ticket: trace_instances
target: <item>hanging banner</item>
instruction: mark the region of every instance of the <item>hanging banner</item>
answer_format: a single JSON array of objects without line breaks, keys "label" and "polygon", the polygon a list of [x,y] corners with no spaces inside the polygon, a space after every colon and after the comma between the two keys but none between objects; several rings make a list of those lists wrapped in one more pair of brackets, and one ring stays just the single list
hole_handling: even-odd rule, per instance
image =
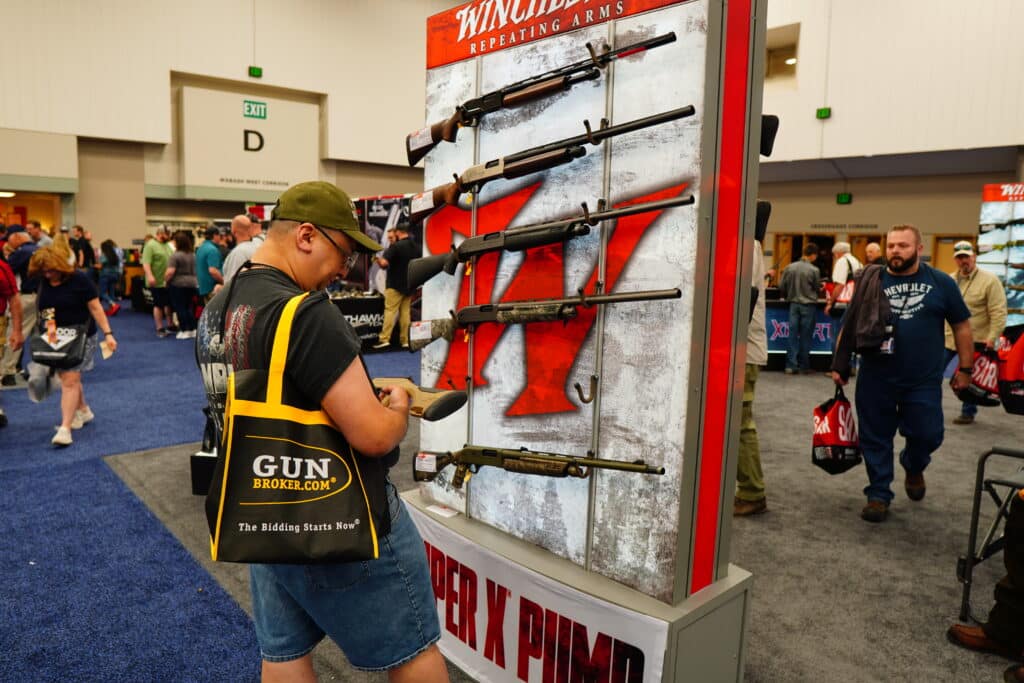
[{"label": "hanging banner", "polygon": [[655,683],[661,681],[669,625],[664,621],[620,607],[554,581],[462,537],[414,507],[406,505],[423,538],[429,562],[437,612],[442,626],[441,650],[445,656],[476,680],[538,683],[550,681],[600,681],[604,683]]}]

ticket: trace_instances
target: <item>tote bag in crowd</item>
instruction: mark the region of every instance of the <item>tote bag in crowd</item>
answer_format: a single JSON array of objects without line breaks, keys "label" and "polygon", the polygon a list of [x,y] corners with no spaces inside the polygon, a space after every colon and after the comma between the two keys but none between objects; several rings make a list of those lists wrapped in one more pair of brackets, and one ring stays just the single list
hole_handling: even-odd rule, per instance
[{"label": "tote bag in crowd", "polygon": [[[980,349],[976,349],[974,353],[971,383],[965,388],[954,392],[962,402],[982,406],[992,407],[1000,404],[998,379],[999,371],[999,359],[997,353],[980,345]],[[954,356],[946,372],[951,376],[956,373],[959,366],[959,356]]]},{"label": "tote bag in crowd", "polygon": [[840,474],[860,464],[862,459],[852,407],[841,387],[837,386],[834,397],[816,407],[813,412],[814,431],[812,443],[812,463],[830,474]]},{"label": "tote bag in crowd", "polygon": [[45,324],[47,329],[32,336],[29,343],[31,358],[36,363],[59,369],[69,369],[82,364],[85,354],[88,328],[86,324],[56,327],[54,320],[48,320]]},{"label": "tote bag in crowd", "polygon": [[284,374],[292,323],[297,307],[308,293],[289,299],[276,329],[269,370],[239,370],[229,376],[222,443],[205,507],[210,528],[212,559],[221,561],[307,564],[325,562],[377,559],[379,538],[389,532],[384,467],[378,461],[356,454],[323,410],[304,410],[282,403],[282,394],[288,381]]},{"label": "tote bag in crowd", "polygon": [[1002,337],[998,346],[998,391],[1005,411],[1011,414],[1024,415],[1024,334],[1012,342],[1006,337]]}]

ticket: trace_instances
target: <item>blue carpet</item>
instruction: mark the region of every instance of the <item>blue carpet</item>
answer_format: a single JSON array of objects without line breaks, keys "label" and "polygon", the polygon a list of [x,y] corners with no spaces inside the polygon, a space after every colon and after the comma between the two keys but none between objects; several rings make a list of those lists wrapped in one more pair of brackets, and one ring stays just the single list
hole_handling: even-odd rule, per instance
[{"label": "blue carpet", "polygon": [[[193,341],[155,337],[151,317],[125,309],[111,321],[120,345],[115,355],[84,375],[85,396],[97,419],[74,433],[74,445],[58,450],[49,443],[60,418],[59,392],[38,405],[30,402],[24,389],[0,392],[10,425],[0,431],[0,476],[4,500],[0,532],[0,681],[257,681],[260,657],[251,622],[244,612],[101,460],[105,456],[199,441],[203,433],[205,400],[193,353]],[[366,356],[371,375],[419,377],[419,355],[401,351]],[[183,487],[180,496],[192,495]]]}]

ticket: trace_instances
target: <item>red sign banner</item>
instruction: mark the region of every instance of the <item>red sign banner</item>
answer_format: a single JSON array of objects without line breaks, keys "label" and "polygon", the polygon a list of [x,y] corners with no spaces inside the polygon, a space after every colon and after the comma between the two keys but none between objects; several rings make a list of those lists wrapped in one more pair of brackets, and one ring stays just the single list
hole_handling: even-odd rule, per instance
[{"label": "red sign banner", "polygon": [[1024,202],[1024,183],[1007,183],[1003,184],[987,184],[983,186],[983,202]]},{"label": "red sign banner", "polygon": [[680,0],[473,0],[467,3],[430,17],[427,22],[427,68],[429,69],[585,27],[679,3]]}]

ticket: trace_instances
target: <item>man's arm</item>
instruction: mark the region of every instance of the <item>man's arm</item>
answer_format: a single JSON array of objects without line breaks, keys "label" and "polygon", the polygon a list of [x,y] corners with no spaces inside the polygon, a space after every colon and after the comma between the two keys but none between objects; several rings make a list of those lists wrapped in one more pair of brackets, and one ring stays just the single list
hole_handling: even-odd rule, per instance
[{"label": "man's arm", "polygon": [[320,404],[353,448],[366,456],[376,457],[388,454],[400,443],[407,429],[409,409],[409,394],[404,390],[395,386],[382,389],[391,397],[386,408],[377,396],[367,377],[362,364],[357,357],[329,389]]},{"label": "man's arm", "polygon": [[[951,325],[960,368],[969,368],[973,367],[974,350],[972,333],[969,319]],[[953,375],[952,385],[955,390],[963,389],[970,385],[972,373],[959,371]]]},{"label": "man's arm", "polygon": [[990,348],[992,347],[1005,329],[1007,317],[1007,301],[1005,291],[1001,283],[997,280],[992,280],[986,298],[989,317],[989,334],[985,344]]},{"label": "man's arm", "polygon": [[8,303],[12,328],[9,336],[11,348],[11,350],[16,352],[20,350],[24,342],[22,330],[22,315],[23,317],[22,305],[19,294],[16,291],[15,294],[8,299]]}]

